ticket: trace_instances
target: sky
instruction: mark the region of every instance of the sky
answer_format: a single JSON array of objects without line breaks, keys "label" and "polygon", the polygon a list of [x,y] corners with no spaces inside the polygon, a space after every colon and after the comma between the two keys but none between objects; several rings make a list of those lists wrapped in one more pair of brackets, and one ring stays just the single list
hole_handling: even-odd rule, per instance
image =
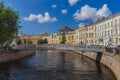
[{"label": "sky", "polygon": [[83,24],[87,24],[91,22],[93,22],[98,18],[104,17],[108,17],[117,13],[120,12],[120,0],[4,0],[6,6],[10,6],[11,7],[16,11],[19,13],[19,17],[20,25],[23,26],[19,29],[19,33],[32,34],[38,34],[46,32],[52,34],[50,33],[54,33],[59,32],[59,29],[65,26],[69,26],[70,28],[77,29],[78,27],[79,26]]}]

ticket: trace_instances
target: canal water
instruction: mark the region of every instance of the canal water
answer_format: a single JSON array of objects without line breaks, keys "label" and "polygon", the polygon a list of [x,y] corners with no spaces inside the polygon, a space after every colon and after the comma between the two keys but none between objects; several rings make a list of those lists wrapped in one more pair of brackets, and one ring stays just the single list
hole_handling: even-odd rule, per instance
[{"label": "canal water", "polygon": [[69,51],[61,51],[53,50],[55,51],[49,50],[47,51],[36,51],[35,55],[32,56],[26,59],[24,59],[10,63],[5,64],[1,64],[0,67],[0,80],[116,80],[114,76],[110,71],[110,70],[103,66],[88,58],[81,56],[80,54]]}]

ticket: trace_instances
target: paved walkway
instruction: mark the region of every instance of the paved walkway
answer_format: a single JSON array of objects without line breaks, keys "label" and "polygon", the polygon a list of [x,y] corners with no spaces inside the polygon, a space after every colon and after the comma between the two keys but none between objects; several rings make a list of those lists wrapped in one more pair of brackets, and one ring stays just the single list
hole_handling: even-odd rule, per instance
[{"label": "paved walkway", "polygon": [[15,51],[17,52],[10,51],[6,51],[0,50],[0,63],[3,63],[12,61],[16,60],[27,57],[35,53],[34,51]]}]

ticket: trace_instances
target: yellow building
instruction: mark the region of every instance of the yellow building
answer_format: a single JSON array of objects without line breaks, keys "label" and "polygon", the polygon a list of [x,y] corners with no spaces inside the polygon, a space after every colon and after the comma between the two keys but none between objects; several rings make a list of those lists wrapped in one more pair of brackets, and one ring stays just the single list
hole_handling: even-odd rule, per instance
[{"label": "yellow building", "polygon": [[50,34],[45,33],[43,34],[35,35],[31,35],[19,34],[17,35],[19,36],[22,43],[23,44],[28,44],[28,41],[32,41],[32,44],[37,44],[37,41],[40,39],[46,39],[44,38],[48,39],[49,35]]},{"label": "yellow building", "polygon": [[86,25],[86,44],[95,44],[95,28],[94,24],[91,23],[91,24]]},{"label": "yellow building", "polygon": [[66,44],[75,44],[75,31],[71,31],[65,34],[66,40]]},{"label": "yellow building", "polygon": [[58,44],[58,39],[57,38],[58,34],[56,33],[52,33],[54,34],[49,35],[48,40],[48,44]]},{"label": "yellow building", "polygon": [[57,36],[57,44],[61,44],[60,43],[62,40],[62,36],[63,35],[59,34]]}]

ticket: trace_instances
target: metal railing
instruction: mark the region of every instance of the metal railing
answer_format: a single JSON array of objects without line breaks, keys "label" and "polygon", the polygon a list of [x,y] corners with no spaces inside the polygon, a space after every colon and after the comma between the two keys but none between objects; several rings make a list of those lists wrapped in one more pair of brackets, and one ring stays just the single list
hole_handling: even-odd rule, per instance
[{"label": "metal railing", "polygon": [[88,46],[83,44],[79,45],[75,45],[63,44],[41,44],[37,45],[16,45],[18,46],[14,47],[14,50],[49,50],[53,49],[60,50],[75,50],[84,51],[97,52],[103,52],[104,51],[104,47],[102,46],[96,45],[92,46],[94,45],[90,46]]}]

